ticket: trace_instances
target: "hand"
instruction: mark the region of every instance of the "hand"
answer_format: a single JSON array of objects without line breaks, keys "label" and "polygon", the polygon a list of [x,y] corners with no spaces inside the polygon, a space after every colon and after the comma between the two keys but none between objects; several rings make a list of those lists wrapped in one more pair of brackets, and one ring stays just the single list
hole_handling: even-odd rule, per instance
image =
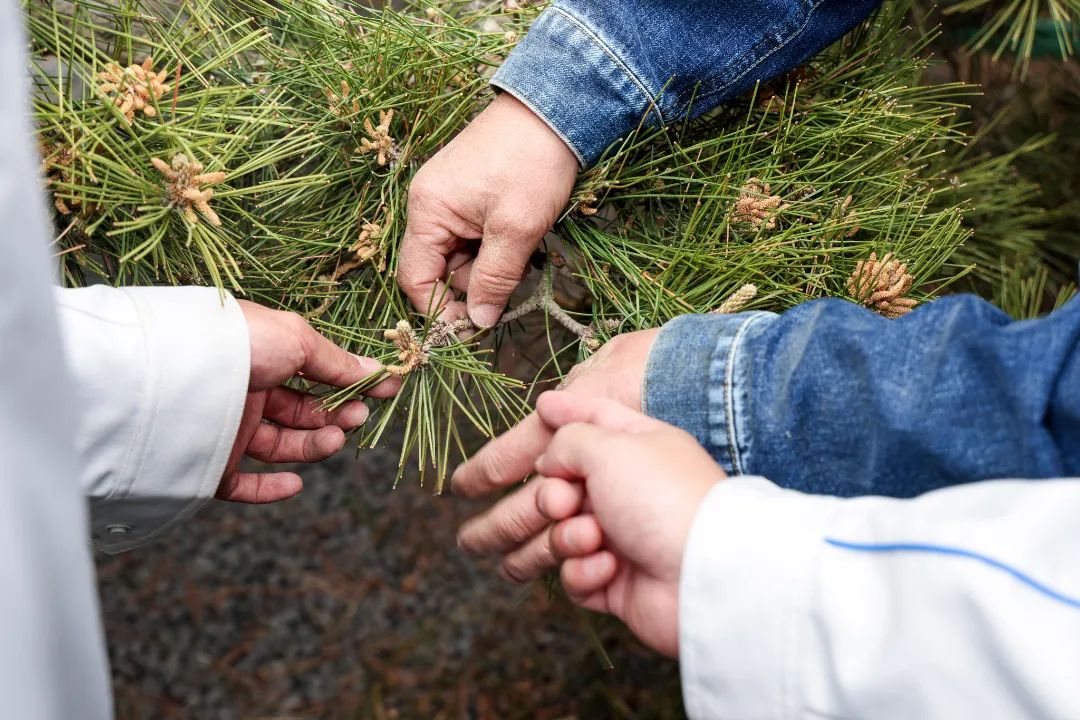
[{"label": "hand", "polygon": [[[357,427],[367,418],[368,410],[362,401],[352,401],[331,412],[320,410],[318,397],[280,386],[282,382],[301,373],[307,379],[340,387],[354,383],[382,368],[377,361],[352,355],[322,336],[298,315],[269,309],[247,301],[238,301],[248,327],[251,350],[250,374],[247,397],[236,440],[216,495],[219,499],[251,503],[267,503],[291,497],[303,489],[300,476],[291,472],[250,473],[238,471],[243,455],[265,462],[315,462],[325,459],[341,448],[345,441],[344,431]],[[389,397],[397,391],[401,381],[392,378],[381,383],[368,392],[371,397]]]},{"label": "hand", "polygon": [[448,295],[444,282],[451,272],[453,288],[467,291],[467,313],[476,326],[487,329],[497,323],[509,298],[526,271],[529,258],[568,202],[579,166],[571,149],[546,123],[513,96],[503,92],[456,137],[422,167],[409,189],[407,226],[403,238],[397,276],[399,284],[416,307],[431,314],[441,311],[445,317],[460,317],[466,308]]},{"label": "hand", "polygon": [[554,438],[535,466],[539,477],[463,528],[458,540],[467,551],[482,552],[502,544],[510,527],[516,530],[523,503],[537,508],[553,526],[522,547],[507,554],[502,563],[503,575],[520,580],[535,578],[561,562],[560,577],[569,597],[584,608],[617,616],[646,644],[669,656],[678,655],[678,587],[684,549],[697,508],[715,484],[727,476],[689,434],[611,401],[552,392],[538,398],[539,418],[555,430]]},{"label": "hand", "polygon": [[[454,493],[471,497],[482,496],[520,482],[533,472],[535,462],[551,441],[553,430],[534,412],[513,428],[489,443],[468,462],[457,469],[452,479]],[[619,335],[611,339],[589,359],[573,368],[566,379],[562,389],[577,396],[611,399],[636,411],[641,411],[641,391],[647,359],[660,329],[648,329]],[[547,523],[537,509],[521,519],[523,535],[530,537]]]}]

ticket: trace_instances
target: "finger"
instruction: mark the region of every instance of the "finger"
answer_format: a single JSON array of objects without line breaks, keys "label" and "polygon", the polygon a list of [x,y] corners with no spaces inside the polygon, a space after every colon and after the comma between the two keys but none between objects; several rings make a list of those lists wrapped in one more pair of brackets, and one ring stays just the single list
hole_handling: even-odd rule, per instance
[{"label": "finger", "polygon": [[463,263],[449,274],[448,281],[451,287],[456,291],[463,293],[467,291],[472,269],[474,265],[474,261],[471,256],[468,261]]},{"label": "finger", "polygon": [[485,513],[466,522],[458,534],[458,544],[466,551],[475,555],[508,551],[525,543],[547,527],[551,520],[541,507],[542,502],[546,511],[559,515],[561,519],[573,514],[581,504],[583,491],[580,485],[573,485],[561,480],[545,478],[537,478],[502,500]]},{"label": "finger", "polygon": [[545,477],[538,487],[537,506],[542,514],[550,521],[555,522],[567,519],[584,510],[589,503],[585,495],[585,487],[579,483],[568,482],[562,479]]},{"label": "finger", "polygon": [[562,563],[560,578],[564,588],[571,599],[580,604],[590,597],[600,592],[615,579],[618,569],[618,562],[614,554],[606,550],[601,551],[584,557],[568,559]]},{"label": "finger", "polygon": [[357,427],[365,421],[369,413],[367,406],[361,401],[349,402],[332,411],[323,410],[321,399],[316,396],[283,387],[270,389],[263,412],[264,417],[278,425],[299,429],[317,429],[331,424],[347,430]]},{"label": "finger", "polygon": [[531,413],[525,420],[487,444],[467,462],[459,466],[452,477],[452,488],[455,493],[468,497],[481,496],[521,481],[532,473],[536,460],[547,446],[552,437],[552,431],[535,413]]},{"label": "finger", "polygon": [[585,423],[612,431],[632,433],[652,431],[665,427],[663,423],[613,400],[592,396],[588,396],[560,391],[549,391],[540,395],[537,400],[537,413],[548,427],[557,429],[571,423]]},{"label": "finger", "polygon": [[469,317],[479,328],[491,328],[497,323],[511,295],[520,283],[532,254],[549,228],[521,217],[503,221],[494,216],[485,224],[483,238],[475,261],[471,269],[467,293],[467,299]]},{"label": "finger", "polygon": [[[402,386],[402,379],[397,376],[388,376],[363,392],[363,396],[380,399],[389,398],[395,396]],[[356,356],[359,361],[363,379],[375,374],[385,374],[385,368],[381,363],[373,358]]]},{"label": "finger", "polygon": [[299,475],[289,472],[251,473],[241,473],[237,472],[223,481],[216,494],[217,499],[235,502],[258,504],[273,502],[289,498],[302,491],[303,483]]},{"label": "finger", "polygon": [[345,441],[344,431],[336,426],[328,426],[314,430],[301,430],[280,427],[267,423],[262,423],[256,430],[244,453],[259,461],[271,463],[294,462],[316,462],[326,459],[342,448]]},{"label": "finger", "polygon": [[454,240],[450,233],[440,228],[435,234],[414,232],[410,224],[406,229],[401,242],[397,275],[398,284],[415,307],[426,314],[432,314],[438,310],[438,306],[430,307],[430,303],[437,303],[438,299],[450,296],[442,279],[448,272],[446,254]]},{"label": "finger", "polygon": [[526,583],[541,577],[548,571],[557,566],[559,561],[555,556],[552,549],[550,531],[544,531],[520,548],[506,555],[500,564],[499,575],[505,581],[516,583]]},{"label": "finger", "polygon": [[456,319],[465,315],[465,304],[455,300],[453,294],[447,287],[444,278],[472,256],[463,257],[460,248],[464,238],[479,238],[479,232],[458,220],[460,235],[445,227],[427,222],[421,217],[427,212],[424,201],[415,199],[418,195],[416,181],[410,189],[409,219],[399,251],[399,261],[396,276],[399,285],[416,309],[430,316],[437,315],[444,319]]},{"label": "finger", "polygon": [[554,525],[550,533],[552,550],[557,558],[564,559],[587,556],[597,552],[601,549],[603,542],[603,533],[600,525],[595,516],[590,514],[583,514],[566,519]]},{"label": "finger", "polygon": [[299,345],[301,353],[300,364],[295,371],[304,375],[306,379],[339,387],[343,387],[355,383],[377,371],[381,370],[381,366],[371,358],[362,358],[346,351],[321,334],[299,315],[293,314],[282,314],[286,321],[293,323],[290,328]]},{"label": "finger", "polygon": [[629,444],[635,442],[631,435],[584,423],[570,423],[557,430],[548,446],[537,460],[534,469],[538,474],[570,480],[586,481],[607,468],[611,461],[632,449]]},{"label": "finger", "polygon": [[606,587],[592,594],[582,597],[572,597],[571,600],[580,607],[598,613],[611,614],[611,607],[608,601]]},{"label": "finger", "polygon": [[[378,399],[384,399],[392,397],[396,395],[402,386],[402,378],[398,376],[390,376],[362,393],[367,397]],[[383,372],[380,368],[379,372]]]}]

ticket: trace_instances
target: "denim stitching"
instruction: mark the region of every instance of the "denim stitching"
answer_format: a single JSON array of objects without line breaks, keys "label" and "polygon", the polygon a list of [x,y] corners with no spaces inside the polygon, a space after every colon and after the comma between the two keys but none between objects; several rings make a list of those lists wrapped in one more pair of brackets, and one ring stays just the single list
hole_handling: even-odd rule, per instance
[{"label": "denim stitching", "polygon": [[727,83],[699,96],[698,100],[700,101],[725,92],[741,80],[749,73],[773,55],[783,49],[804,32],[813,18],[816,11],[825,0],[815,0],[810,5],[809,10],[802,24],[790,34],[780,43],[746,67],[740,74]]},{"label": "denim stitching", "polygon": [[735,474],[743,474],[735,424],[734,387],[734,359],[740,342],[748,327],[762,315],[758,313],[754,313],[741,324],[733,337],[726,361],[724,386],[727,411],[725,415],[725,422],[728,436],[729,452],[731,458],[732,468]]},{"label": "denim stitching", "polygon": [[548,8],[553,12],[561,14],[569,21],[575,25],[609,56],[616,65],[638,88],[647,99],[650,107],[654,109],[658,116],[661,125],[666,124],[663,114],[655,97],[649,91],[644,84],[636,75],[618,56],[588,25],[565,9],[558,6]]}]

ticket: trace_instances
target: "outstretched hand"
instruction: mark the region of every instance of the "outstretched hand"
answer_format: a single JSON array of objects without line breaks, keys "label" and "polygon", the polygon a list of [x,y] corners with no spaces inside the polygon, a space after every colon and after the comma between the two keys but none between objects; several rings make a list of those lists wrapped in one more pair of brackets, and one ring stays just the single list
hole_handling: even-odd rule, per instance
[{"label": "outstretched hand", "polygon": [[[617,335],[607,342],[592,356],[572,369],[561,386],[565,391],[577,396],[609,399],[636,411],[641,410],[642,402],[641,394],[648,357],[660,329],[649,329]],[[470,497],[484,496],[521,482],[533,472],[536,460],[550,442],[554,430],[542,420],[537,412],[533,412],[518,424],[489,443],[467,463],[459,467],[452,477],[453,492]],[[535,509],[529,516],[521,519],[531,535],[545,520]]]},{"label": "outstretched hand", "polygon": [[[216,495],[219,499],[250,503],[267,503],[292,497],[303,488],[300,476],[292,472],[241,473],[239,466],[243,456],[270,463],[316,462],[327,458],[343,446],[346,432],[366,421],[368,410],[362,401],[349,402],[331,412],[321,410],[318,397],[280,386],[284,381],[299,374],[309,380],[339,387],[350,385],[382,369],[377,361],[348,353],[320,334],[298,315],[269,309],[247,301],[238,301],[249,330],[251,353],[248,393],[236,440]],[[374,387],[368,394],[373,397],[389,397],[397,391],[401,381],[391,378]]]},{"label": "outstretched hand", "polygon": [[510,94],[501,94],[444,148],[419,170],[409,189],[407,226],[402,240],[397,280],[417,310],[456,318],[462,315],[466,308],[449,297],[445,284],[450,275],[454,289],[467,292],[467,316],[480,328],[491,328],[499,319],[508,300],[525,273],[530,256],[566,206],[576,179],[579,163],[567,144],[537,115]]},{"label": "outstretched hand", "polygon": [[[503,553],[502,572],[509,580],[528,581],[561,564],[560,578],[569,597],[584,608],[619,616],[643,642],[666,655],[678,655],[678,588],[684,550],[696,510],[712,487],[727,476],[689,434],[609,400],[579,397],[562,391],[543,394],[537,404],[540,420],[554,430],[553,439],[534,465],[538,476],[483,515],[468,522],[460,531],[459,544],[470,553]],[[546,521],[523,540],[521,518],[531,516],[535,509]]]}]

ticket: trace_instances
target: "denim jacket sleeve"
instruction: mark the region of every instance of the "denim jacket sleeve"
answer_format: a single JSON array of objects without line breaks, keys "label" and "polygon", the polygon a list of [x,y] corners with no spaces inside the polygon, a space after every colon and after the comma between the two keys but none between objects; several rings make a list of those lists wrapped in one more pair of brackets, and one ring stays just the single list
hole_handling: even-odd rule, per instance
[{"label": "denim jacket sleeve", "polygon": [[669,322],[660,333],[648,360],[643,397],[646,412],[692,433],[730,473],[764,475],[779,485],[803,491],[843,496],[873,494],[908,497],[958,483],[1004,477],[1043,478],[1080,475],[1080,298],[1040,320],[1015,322],[989,304],[971,296],[950,296],[925,305],[899,320],[887,320],[861,307],[835,298],[806,303],[779,315],[757,312],[734,315],[687,315]]},{"label": "denim jacket sleeve", "polygon": [[880,0],[685,0],[556,0],[539,18],[492,78],[493,85],[517,97],[545,120],[571,147],[584,167],[596,162],[607,146],[643,123],[661,124],[702,113],[772,77],[797,66],[851,30],[880,4]]}]

